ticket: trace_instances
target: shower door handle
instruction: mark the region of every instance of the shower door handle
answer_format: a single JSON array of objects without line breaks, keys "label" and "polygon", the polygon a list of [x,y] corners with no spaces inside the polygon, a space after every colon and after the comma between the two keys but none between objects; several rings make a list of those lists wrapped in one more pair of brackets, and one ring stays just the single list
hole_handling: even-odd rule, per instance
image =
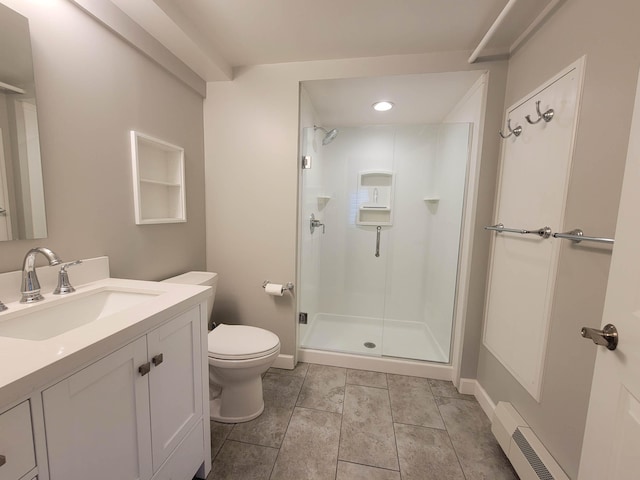
[{"label": "shower door handle", "polygon": [[380,255],[380,240],[381,230],[381,226],[377,226],[376,242],[376,246],[375,257],[379,257]]}]

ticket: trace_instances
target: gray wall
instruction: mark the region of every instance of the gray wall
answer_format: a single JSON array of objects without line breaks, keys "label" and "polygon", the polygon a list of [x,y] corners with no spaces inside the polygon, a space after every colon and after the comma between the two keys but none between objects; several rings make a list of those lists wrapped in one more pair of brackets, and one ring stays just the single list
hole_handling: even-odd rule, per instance
[{"label": "gray wall", "polygon": [[[156,280],[187,270],[205,268],[203,98],[67,1],[28,2],[23,0],[2,0],[5,4],[29,18],[32,41],[49,237],[38,241],[13,241],[0,243],[0,272],[19,270],[27,249],[40,245],[49,246],[65,260],[109,255],[112,277]],[[184,147],[186,160],[187,224],[135,226],[134,218],[129,130],[137,130]]]},{"label": "gray wall", "polygon": [[[509,61],[506,107],[510,105],[586,53],[586,73],[575,150],[568,194],[565,229],[580,227],[589,235],[613,236],[614,232],[631,120],[633,101],[640,60],[640,29],[636,26],[640,15],[640,3],[632,0],[605,2],[598,0],[568,0],[544,26]],[[479,358],[478,380],[494,401],[511,401],[572,479],[576,479],[596,351],[596,346],[578,336],[582,325],[595,327],[600,325],[610,260],[610,248],[580,246],[576,247],[565,241],[561,249],[552,315],[541,402],[537,403],[483,346]]]},{"label": "gray wall", "polygon": [[[486,134],[484,141],[476,224],[481,227],[491,220],[499,144],[494,133],[500,128],[506,78],[506,62],[468,65],[468,52],[453,52],[444,54],[415,55],[264,65],[240,69],[232,82],[209,83],[205,105],[205,131],[207,206],[207,268],[220,274],[213,317],[215,321],[253,325],[269,329],[280,336],[283,354],[294,355],[296,349],[295,298],[288,296],[277,298],[265,296],[261,287],[262,281],[286,282],[296,280],[297,220],[299,81],[308,80],[454,71],[474,69],[490,71]],[[468,323],[467,328],[474,338],[469,342],[477,346],[482,314],[483,296],[488,250],[488,237],[481,235],[473,250]],[[462,357],[465,370],[475,376],[477,349]]]}]

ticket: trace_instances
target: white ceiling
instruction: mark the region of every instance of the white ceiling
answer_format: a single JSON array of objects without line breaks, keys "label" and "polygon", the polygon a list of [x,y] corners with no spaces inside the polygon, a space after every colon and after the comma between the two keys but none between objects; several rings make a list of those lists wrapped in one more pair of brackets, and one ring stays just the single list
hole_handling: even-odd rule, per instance
[{"label": "white ceiling", "polygon": [[[480,71],[428,74],[311,81],[303,81],[303,87],[309,95],[319,121],[327,128],[350,126],[385,124],[411,124],[440,123],[469,90],[482,74]],[[378,112],[372,109],[372,104],[382,100],[392,101],[395,107],[388,112]]]},{"label": "white ceiling", "polygon": [[[222,79],[234,67],[260,64],[453,51],[473,51],[508,3],[508,0],[134,0],[110,0],[161,42],[207,81]],[[507,53],[538,16],[560,0],[521,0],[514,3],[504,21],[483,51],[483,55]]]},{"label": "white ceiling", "polygon": [[[473,53],[499,16],[505,17],[479,54],[485,56],[510,54],[528,33],[564,0],[134,0],[109,0],[166,47],[205,81],[230,80],[236,67],[263,64],[458,51]],[[327,126],[406,123],[439,123],[481,75],[480,71],[439,74],[304,82],[320,119]],[[392,111],[381,114],[371,110],[371,103],[384,98],[397,104]]]},{"label": "white ceiling", "polygon": [[[218,52],[233,66],[329,59],[466,50],[474,49],[506,4],[506,0],[225,0],[154,0],[157,4],[187,32],[199,38],[206,50]],[[507,48],[547,4],[548,0],[523,0],[489,48]]]}]

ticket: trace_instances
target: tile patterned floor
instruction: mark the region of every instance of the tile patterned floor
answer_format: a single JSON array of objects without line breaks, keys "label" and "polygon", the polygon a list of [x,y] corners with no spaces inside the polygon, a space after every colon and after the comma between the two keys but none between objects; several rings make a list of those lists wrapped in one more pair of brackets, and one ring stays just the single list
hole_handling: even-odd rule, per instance
[{"label": "tile patterned floor", "polygon": [[253,421],[235,425],[211,422],[213,468],[207,480],[477,480],[514,480],[518,478],[490,432],[490,422],[473,396],[458,394],[451,382],[301,363],[293,370],[269,369],[263,380],[265,407],[263,414]]}]

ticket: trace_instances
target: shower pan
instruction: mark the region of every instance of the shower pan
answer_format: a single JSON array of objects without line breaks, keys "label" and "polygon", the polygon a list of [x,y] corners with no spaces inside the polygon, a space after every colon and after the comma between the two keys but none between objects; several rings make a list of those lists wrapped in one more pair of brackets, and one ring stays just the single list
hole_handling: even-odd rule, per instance
[{"label": "shower pan", "polygon": [[467,167],[470,128],[468,124],[442,124],[438,125],[413,125],[340,127],[340,136],[317,126],[303,128],[302,155],[313,159],[312,168],[302,170],[300,181],[300,232],[298,310],[303,321],[299,326],[299,345],[303,349],[444,363],[449,363],[457,279],[459,250]]}]

